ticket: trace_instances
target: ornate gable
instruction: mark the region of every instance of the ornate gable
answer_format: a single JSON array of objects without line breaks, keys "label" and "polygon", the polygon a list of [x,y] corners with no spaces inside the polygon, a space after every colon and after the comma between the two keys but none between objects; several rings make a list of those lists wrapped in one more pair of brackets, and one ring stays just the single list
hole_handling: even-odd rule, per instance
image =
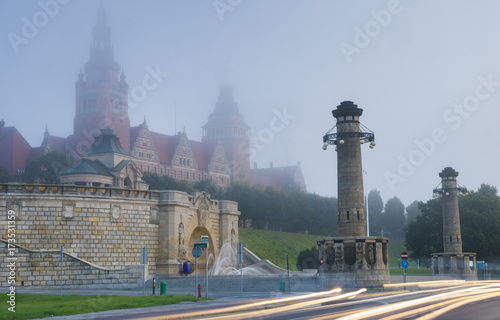
[{"label": "ornate gable", "polygon": [[146,121],[144,119],[144,123],[139,126],[139,131],[135,140],[132,144],[132,149],[131,153],[135,158],[138,163],[143,165],[150,166],[158,166],[160,163],[160,158],[157,152],[147,125]]},{"label": "ornate gable", "polygon": [[194,154],[189,140],[185,131],[181,135],[177,145],[171,161],[172,165],[173,166],[190,168],[191,169],[197,170],[198,164],[196,163]]},{"label": "ornate gable", "polygon": [[216,143],[216,144],[208,164],[208,170],[209,172],[218,173],[225,173],[229,174],[230,170],[229,169],[229,165],[224,149],[223,145],[220,140]]}]

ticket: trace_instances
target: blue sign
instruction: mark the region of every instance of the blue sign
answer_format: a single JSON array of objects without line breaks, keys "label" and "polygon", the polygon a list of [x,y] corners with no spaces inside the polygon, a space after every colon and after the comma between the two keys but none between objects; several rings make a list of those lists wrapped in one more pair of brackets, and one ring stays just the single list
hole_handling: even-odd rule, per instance
[{"label": "blue sign", "polygon": [[404,268],[408,268],[409,264],[407,260],[403,260],[401,263],[401,266]]},{"label": "blue sign", "polygon": [[200,247],[196,246],[195,246],[192,251],[192,255],[196,258],[200,257],[202,254],[202,249]]}]

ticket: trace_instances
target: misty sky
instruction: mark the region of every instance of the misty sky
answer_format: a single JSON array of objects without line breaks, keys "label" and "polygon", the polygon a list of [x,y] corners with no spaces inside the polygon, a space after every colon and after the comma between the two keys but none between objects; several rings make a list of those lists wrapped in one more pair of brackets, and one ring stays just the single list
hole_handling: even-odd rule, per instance
[{"label": "misty sky", "polygon": [[[98,8],[103,4],[112,33],[116,61],[122,66],[131,90],[140,85],[151,69],[167,73],[145,97],[135,100],[129,114],[132,127],[141,124],[145,115],[151,131],[172,134],[185,128],[190,140],[201,140],[201,126],[206,123],[217,99],[219,86],[227,83],[233,85],[235,97],[256,141],[254,162],[260,167],[293,165],[300,161],[308,190],[324,196],[337,196],[336,152],[332,148],[322,151],[322,136],[336,123],[330,112],[343,100],[351,100],[365,110],[360,122],[375,132],[377,146],[372,150],[363,145],[363,167],[368,173],[368,189],[379,189],[384,200],[396,195],[407,205],[414,200],[429,200],[433,189],[440,181],[438,174],[444,167],[451,166],[461,173],[457,179],[470,189],[476,190],[483,182],[499,187],[498,157],[500,153],[494,133],[500,118],[500,1],[437,1],[223,0],[218,1],[58,0],[0,0],[0,6],[0,117],[6,121],[6,126],[15,126],[33,147],[41,144],[46,124],[52,135],[65,137],[72,133],[75,110],[75,83],[79,71],[87,61]],[[284,125],[273,131],[276,114],[288,113]],[[48,6],[50,15],[41,8],[45,2]],[[24,25],[35,23],[36,31]]]}]

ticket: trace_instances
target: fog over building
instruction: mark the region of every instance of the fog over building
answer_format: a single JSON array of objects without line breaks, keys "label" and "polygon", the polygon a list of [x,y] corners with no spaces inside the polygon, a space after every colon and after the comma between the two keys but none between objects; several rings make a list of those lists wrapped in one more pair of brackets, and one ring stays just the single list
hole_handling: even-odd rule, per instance
[{"label": "fog over building", "polygon": [[92,31],[93,39],[90,50],[90,58],[78,75],[75,85],[76,100],[73,133],[67,137],[52,136],[48,128],[46,128],[41,146],[32,148],[15,127],[5,127],[5,122],[0,122],[0,151],[2,155],[0,166],[7,169],[14,175],[21,176],[26,166],[27,161],[54,150],[64,153],[77,160],[94,144],[94,137],[98,136],[103,128],[110,128],[119,139],[123,151],[133,157],[133,161],[141,171],[154,173],[193,183],[197,181],[208,180],[223,189],[238,181],[244,181],[265,186],[278,186],[286,188],[298,188],[306,193],[306,187],[299,163],[295,166],[274,167],[250,170],[250,128],[240,112],[230,85],[226,84],[219,87],[219,96],[212,113],[203,127],[202,141],[190,140],[185,129],[174,135],[168,135],[150,130],[145,114],[143,123],[131,127],[129,116],[130,91],[124,68],[115,60],[110,28],[107,22],[106,13],[101,6],[97,14],[97,22]]}]

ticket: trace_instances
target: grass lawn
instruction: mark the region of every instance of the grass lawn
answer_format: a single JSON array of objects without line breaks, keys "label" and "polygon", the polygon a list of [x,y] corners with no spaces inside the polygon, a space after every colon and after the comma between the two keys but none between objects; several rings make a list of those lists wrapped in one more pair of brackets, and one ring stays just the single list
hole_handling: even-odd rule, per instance
[{"label": "grass lawn", "polygon": [[[0,319],[28,319],[86,313],[110,310],[135,308],[174,304],[186,301],[195,301],[195,295],[177,295],[133,296],[101,295],[50,295],[28,294],[16,294],[16,302],[15,313],[7,310],[8,304],[5,304],[4,308],[1,312]],[[198,300],[208,300],[203,297]],[[7,294],[3,294],[4,298]]]},{"label": "grass lawn", "polygon": [[[429,267],[423,267],[417,268],[415,262],[415,265],[411,265],[407,270],[406,276],[432,276],[432,269]],[[399,268],[395,269],[390,269],[390,275],[393,276],[403,276],[403,268]]]},{"label": "grass lawn", "polygon": [[264,260],[266,259],[282,268],[286,269],[286,253],[288,255],[290,271],[296,271],[297,258],[300,252],[317,245],[315,240],[322,238],[322,236],[293,233],[273,231],[259,230],[255,229],[239,228],[239,241],[244,243],[245,247],[252,251],[254,253],[260,258]]}]

